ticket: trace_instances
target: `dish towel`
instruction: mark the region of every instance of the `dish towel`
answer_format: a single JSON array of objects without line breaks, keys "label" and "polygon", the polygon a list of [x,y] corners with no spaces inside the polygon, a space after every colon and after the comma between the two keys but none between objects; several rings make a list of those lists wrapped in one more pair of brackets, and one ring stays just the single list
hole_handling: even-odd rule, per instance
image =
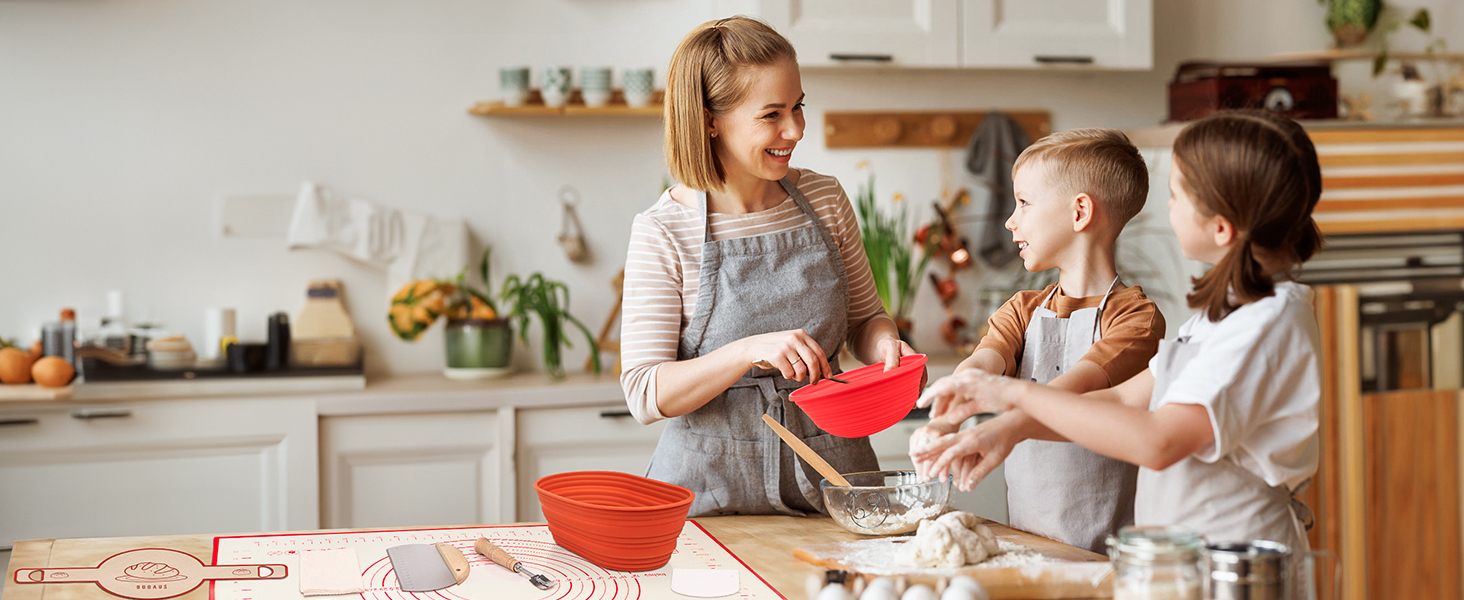
[{"label": "dish towel", "polygon": [[362,577],[357,552],[354,548],[337,548],[335,549],[309,550],[300,553],[299,563],[300,577],[299,583],[301,595],[308,596],[358,594],[363,592]]},{"label": "dish towel", "polygon": [[449,279],[469,265],[469,245],[467,224],[461,219],[445,219],[376,205],[367,201],[342,197],[317,184],[305,182],[296,201],[287,237],[290,249],[315,248],[331,250],[367,264],[387,269],[387,290],[395,290],[413,280],[427,278]]},{"label": "dish towel", "polygon": [[995,268],[1003,267],[1019,254],[1019,249],[1011,240],[1004,224],[1015,205],[1011,172],[1013,164],[1020,153],[1031,143],[1023,128],[1003,112],[989,111],[968,142],[967,170],[990,190],[990,201],[977,252],[986,263]]}]

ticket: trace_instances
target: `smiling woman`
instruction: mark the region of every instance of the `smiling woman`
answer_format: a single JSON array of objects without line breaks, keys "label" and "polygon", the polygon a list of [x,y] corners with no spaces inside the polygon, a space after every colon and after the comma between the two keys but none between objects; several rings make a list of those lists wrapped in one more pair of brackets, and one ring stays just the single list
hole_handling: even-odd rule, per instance
[{"label": "smiling woman", "polygon": [[[779,421],[843,473],[878,469],[868,438],[840,439],[820,429],[787,399],[792,390],[838,373],[838,353],[846,344],[861,361],[893,366],[913,351],[899,339],[877,296],[850,200],[836,179],[789,165],[793,152],[804,133],[803,92],[794,49],[783,37],[764,23],[740,16],[705,23],[688,34],[671,59],[666,94],[666,158],[677,184],[635,219],[626,265],[622,327],[623,386],[631,412],[644,424],[669,418],[647,475],[697,492],[690,515],[741,514],[799,514],[824,509],[816,472],[799,461],[759,419],[765,414]],[[749,368],[761,360],[772,368]]]}]

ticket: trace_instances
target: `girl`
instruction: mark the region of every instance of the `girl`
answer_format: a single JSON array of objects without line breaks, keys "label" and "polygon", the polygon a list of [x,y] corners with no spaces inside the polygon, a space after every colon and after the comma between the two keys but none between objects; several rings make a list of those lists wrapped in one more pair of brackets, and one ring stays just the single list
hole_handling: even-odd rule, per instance
[{"label": "girl", "polygon": [[[760,419],[766,413],[782,423],[842,472],[878,470],[877,461],[867,439],[842,439],[822,432],[787,399],[791,390],[838,372],[836,356],[846,342],[861,361],[897,365],[900,356],[912,354],[879,302],[849,199],[834,178],[789,166],[791,155],[804,130],[803,95],[795,53],[788,41],[762,22],[735,16],[702,24],[684,39],[671,58],[666,93],[666,159],[677,184],[634,221],[625,274],[621,380],[631,412],[643,424],[669,418],[646,476],[686,487],[696,492],[690,515],[749,514],[803,514],[823,507],[818,474],[799,460]],[[772,367],[748,369],[759,360]]]},{"label": "girl", "polygon": [[1298,265],[1311,257],[1322,241],[1311,213],[1319,197],[1321,177],[1314,147],[1300,125],[1267,112],[1218,113],[1189,125],[1175,141],[1169,218],[1186,257],[1215,265],[1196,281],[1187,302],[1200,311],[1181,326],[1176,340],[1163,342],[1146,371],[1113,388],[1079,395],[1009,378],[969,370],[934,383],[920,402],[953,419],[1017,407],[1059,434],[1098,453],[1140,465],[1135,508],[1136,525],[1180,525],[1195,529],[1211,543],[1263,539],[1283,542],[1299,553],[1309,549],[1301,524],[1307,509],[1292,496],[1317,470],[1320,381],[1317,334],[1310,289],[1289,279]]}]

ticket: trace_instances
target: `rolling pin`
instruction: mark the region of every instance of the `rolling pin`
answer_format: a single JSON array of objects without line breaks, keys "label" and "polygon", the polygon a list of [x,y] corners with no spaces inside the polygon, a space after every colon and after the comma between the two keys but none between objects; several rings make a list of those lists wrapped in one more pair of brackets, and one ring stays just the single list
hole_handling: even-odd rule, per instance
[{"label": "rolling pin", "polygon": [[549,590],[555,587],[556,582],[543,575],[533,573],[524,567],[522,563],[492,543],[485,537],[480,537],[475,543],[474,547],[475,551],[511,571],[527,576],[532,584],[542,590]]}]

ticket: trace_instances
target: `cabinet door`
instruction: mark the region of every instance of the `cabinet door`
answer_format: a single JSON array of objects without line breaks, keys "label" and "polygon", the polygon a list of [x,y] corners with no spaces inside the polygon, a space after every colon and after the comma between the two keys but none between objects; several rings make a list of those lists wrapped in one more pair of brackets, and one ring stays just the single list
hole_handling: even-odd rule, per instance
[{"label": "cabinet door", "polygon": [[499,440],[499,419],[496,410],[423,414],[396,414],[328,417],[320,419],[322,494],[322,525],[327,528],[346,528],[456,525],[503,522],[509,519],[499,511],[503,452]]},{"label": "cabinet door", "polygon": [[1153,65],[1152,46],[1152,0],[964,0],[962,6],[962,67],[995,67],[1086,66],[1115,69],[1151,69]]},{"label": "cabinet door", "polygon": [[[1004,523],[1008,520],[1004,465],[1000,465],[970,492],[963,492],[953,488],[950,504],[954,508]],[[914,470],[914,465],[909,456],[909,439],[916,430],[927,423],[928,419],[908,418],[885,430],[869,437],[882,470]],[[976,422],[972,419],[968,424]]]},{"label": "cabinet door", "polygon": [[0,547],[8,547],[17,539],[127,536],[313,529],[318,527],[316,420],[313,401],[252,399],[163,401],[0,409]]},{"label": "cabinet door", "polygon": [[524,409],[517,412],[518,426],[516,432],[517,505],[518,521],[542,521],[543,517],[534,484],[540,477],[563,472],[596,470],[615,471],[644,475],[666,421],[647,426],[639,424],[626,409],[623,401],[584,407],[542,409]]},{"label": "cabinet door", "polygon": [[804,66],[847,64],[868,64],[901,66],[956,67],[959,59],[957,0],[760,0],[757,7],[757,14],[789,39],[797,50],[800,64]]}]

